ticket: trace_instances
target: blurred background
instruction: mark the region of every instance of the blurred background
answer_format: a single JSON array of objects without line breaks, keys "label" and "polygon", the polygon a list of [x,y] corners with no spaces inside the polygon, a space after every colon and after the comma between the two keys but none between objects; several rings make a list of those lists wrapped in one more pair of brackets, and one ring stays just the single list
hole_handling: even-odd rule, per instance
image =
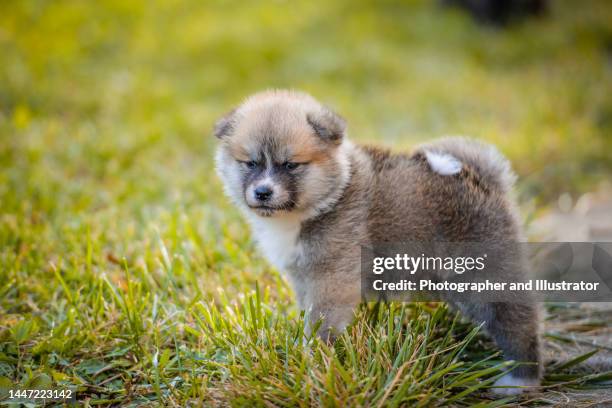
[{"label": "blurred background", "polygon": [[504,18],[473,18],[466,10],[442,5],[448,3],[479,3],[475,1],[250,1],[99,1],[93,2],[26,0],[0,3],[0,155],[4,195],[31,196],[38,189],[58,188],[86,207],[104,206],[109,201],[144,195],[151,201],[171,191],[197,195],[201,184],[215,184],[211,172],[211,126],[215,119],[252,92],[275,87],[289,87],[304,90],[334,107],[348,119],[351,137],[357,141],[378,142],[400,149],[444,134],[465,134],[495,142],[511,159],[520,176],[522,196],[546,204],[566,191],[574,196],[597,187],[597,183],[610,178],[612,163],[612,7],[608,1],[552,1],[540,15],[515,19],[500,25]]}]

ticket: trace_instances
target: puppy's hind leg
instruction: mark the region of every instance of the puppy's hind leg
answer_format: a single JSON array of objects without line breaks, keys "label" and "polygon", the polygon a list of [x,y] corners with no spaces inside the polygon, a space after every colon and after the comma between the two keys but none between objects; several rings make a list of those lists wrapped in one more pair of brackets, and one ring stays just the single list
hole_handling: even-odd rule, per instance
[{"label": "puppy's hind leg", "polygon": [[[513,360],[521,364],[508,372],[495,383],[495,387],[530,387],[539,386],[542,368],[540,352],[540,342],[538,330],[538,311],[535,303],[531,302],[521,303],[500,303],[468,304],[459,305],[460,309],[470,317],[476,323],[484,322],[484,328],[494,340],[503,353],[506,360]],[[494,388],[494,392],[503,395],[516,395],[529,390],[529,388]]]}]

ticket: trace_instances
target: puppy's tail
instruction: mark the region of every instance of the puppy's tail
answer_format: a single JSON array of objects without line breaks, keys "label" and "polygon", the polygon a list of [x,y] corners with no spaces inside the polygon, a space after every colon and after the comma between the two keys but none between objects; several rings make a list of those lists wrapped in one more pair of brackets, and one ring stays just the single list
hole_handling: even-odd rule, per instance
[{"label": "puppy's tail", "polygon": [[460,172],[463,167],[474,172],[481,183],[492,189],[507,193],[511,190],[516,179],[509,162],[493,145],[462,137],[447,137],[419,147],[417,151],[426,157],[432,170],[444,175],[448,175]]}]

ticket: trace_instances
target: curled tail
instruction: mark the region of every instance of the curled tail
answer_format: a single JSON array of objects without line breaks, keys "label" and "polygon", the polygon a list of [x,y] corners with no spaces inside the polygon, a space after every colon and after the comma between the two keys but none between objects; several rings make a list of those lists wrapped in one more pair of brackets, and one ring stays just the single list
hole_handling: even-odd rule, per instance
[{"label": "curled tail", "polygon": [[510,191],[514,184],[516,177],[512,170],[509,162],[493,145],[462,137],[448,137],[420,146],[417,150],[417,154],[423,154],[427,160],[432,170],[442,175],[451,175],[459,173],[463,169],[474,173],[482,183],[491,189],[506,193]]}]

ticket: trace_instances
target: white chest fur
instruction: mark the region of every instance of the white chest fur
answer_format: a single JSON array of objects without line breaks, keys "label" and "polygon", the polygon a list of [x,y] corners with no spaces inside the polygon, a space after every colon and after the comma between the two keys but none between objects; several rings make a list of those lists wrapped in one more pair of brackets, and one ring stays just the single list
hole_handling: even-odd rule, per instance
[{"label": "white chest fur", "polygon": [[265,218],[254,215],[249,216],[253,234],[261,250],[270,263],[283,272],[290,264],[294,262],[300,253],[300,246],[298,242],[302,219],[296,215],[283,215],[279,217],[273,217]]}]

